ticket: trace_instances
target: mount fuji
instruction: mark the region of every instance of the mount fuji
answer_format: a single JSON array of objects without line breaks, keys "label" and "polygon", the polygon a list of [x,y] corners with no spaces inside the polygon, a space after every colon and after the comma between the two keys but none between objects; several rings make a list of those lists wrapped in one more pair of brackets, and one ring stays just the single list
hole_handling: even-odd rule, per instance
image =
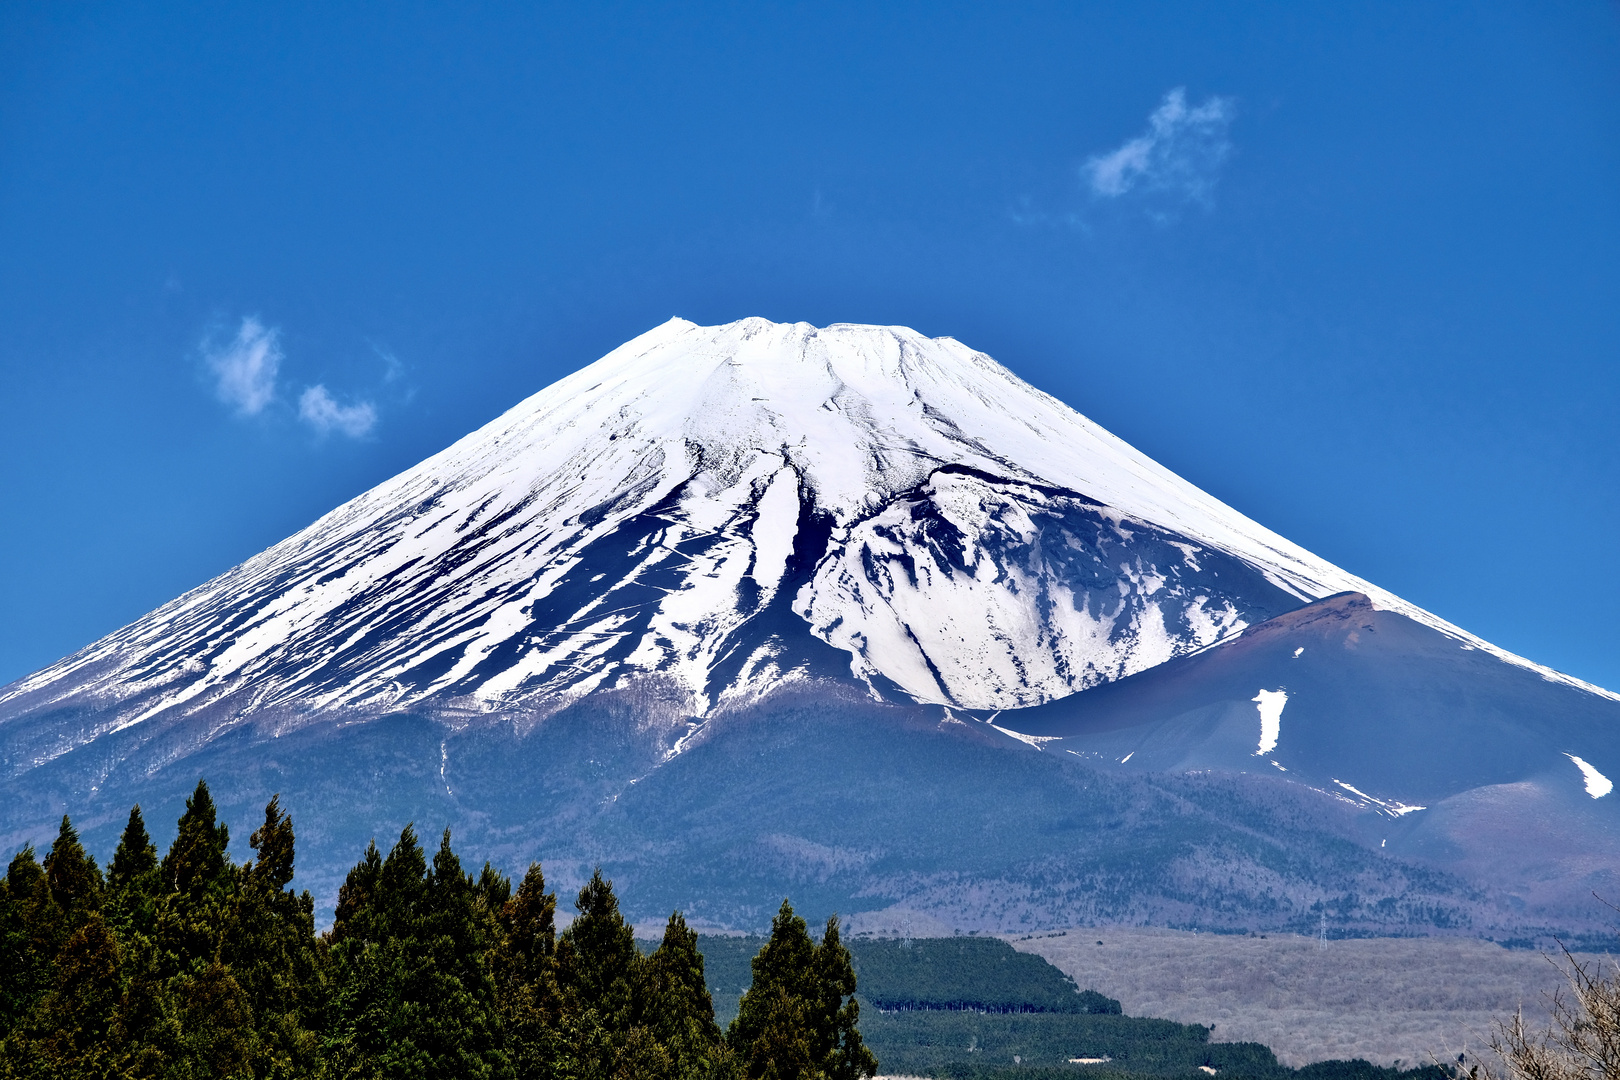
[{"label": "mount fuji", "polygon": [[541,856],[565,880],[599,862],[623,878],[631,906],[678,906],[717,925],[750,926],[784,890],[877,924],[897,914],[981,928],[1114,920],[1283,928],[1332,915],[1349,932],[1462,932],[1525,937],[1598,925],[1589,892],[1613,886],[1620,840],[1607,774],[1620,766],[1620,697],[1505,652],[1296,546],[1183,480],[978,351],[900,327],[742,322],[704,328],[677,318],[635,339],[257,556],[79,652],[0,690],[1,839],[37,838],[65,810],[95,839],[135,800],[166,807],[205,774],[226,808],[306,798],[300,874],[318,890],[336,878],[356,841],[410,821],[452,823],[472,849],[502,862]]}]

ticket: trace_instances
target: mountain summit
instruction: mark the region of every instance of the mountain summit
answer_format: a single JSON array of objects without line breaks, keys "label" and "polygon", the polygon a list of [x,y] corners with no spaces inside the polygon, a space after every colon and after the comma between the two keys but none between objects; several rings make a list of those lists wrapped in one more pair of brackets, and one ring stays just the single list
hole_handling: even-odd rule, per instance
[{"label": "mountain summit", "polygon": [[259,555],[53,666],[0,690],[0,840],[32,840],[72,811],[92,839],[140,798],[155,817],[208,775],[224,808],[261,806],[271,792],[329,809],[301,871],[318,885],[341,877],[340,852],[407,821],[455,823],[472,851],[508,861],[543,855],[567,878],[616,865],[652,913],[678,906],[723,925],[756,926],[785,891],[849,913],[896,905],[961,928],[1104,920],[1312,929],[1328,908],[1357,932],[1514,932],[1590,926],[1592,890],[1620,886],[1620,803],[1608,778],[1620,765],[1620,698],[1509,654],[1297,547],[1185,481],[978,351],[904,328],[745,321],[705,328],[676,318],[626,344]]},{"label": "mountain summit", "polygon": [[335,710],[547,711],[584,693],[656,676],[693,716],[809,677],[853,681],[876,698],[998,710],[1039,704],[1155,666],[1314,599],[1349,590],[1483,648],[1485,644],[1299,548],[1209,496],[981,353],[898,326],[775,324],[756,318],[708,328],[675,318],[542,391],[447,449],[342,506],[292,537],[97,643],[0,693],[0,711],[96,702],[100,730],[207,711],[220,722],[270,712],[305,716]]}]

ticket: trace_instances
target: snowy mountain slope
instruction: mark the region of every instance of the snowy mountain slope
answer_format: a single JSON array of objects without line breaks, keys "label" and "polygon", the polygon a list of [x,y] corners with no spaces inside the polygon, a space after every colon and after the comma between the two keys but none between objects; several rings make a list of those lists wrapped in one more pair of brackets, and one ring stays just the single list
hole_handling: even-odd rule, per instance
[{"label": "snowy mountain slope", "polygon": [[[990,709],[1036,705],[1146,669],[1321,596],[1348,590],[1538,674],[1605,694],[1502,652],[1299,548],[1202,492],[979,352],[903,328],[774,324],[757,318],[710,328],[675,319],[635,339],[277,545],[80,652],[0,692],[0,738],[13,771],[130,725],[202,716],[209,734],[255,716],[286,725],[335,711],[548,712],[591,691],[655,678],[697,717],[811,676],[853,681],[878,698]],[[69,730],[36,721],[66,709],[81,719]]]}]

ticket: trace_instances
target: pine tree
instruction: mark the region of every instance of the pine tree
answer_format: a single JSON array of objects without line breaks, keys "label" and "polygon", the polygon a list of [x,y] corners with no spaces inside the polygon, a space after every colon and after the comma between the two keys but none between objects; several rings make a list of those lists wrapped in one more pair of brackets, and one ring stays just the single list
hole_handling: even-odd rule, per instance
[{"label": "pine tree", "polygon": [[150,936],[154,917],[154,905],[160,882],[157,854],[146,828],[138,803],[133,807],[107,872],[105,913],[111,927],[123,939],[134,933]]},{"label": "pine tree", "polygon": [[635,945],[633,928],[624,920],[610,882],[604,879],[598,866],[591,880],[581,889],[576,900],[578,915],[562,936],[566,949],[566,966],[558,973],[564,990],[584,1007],[595,1010],[611,1030],[627,1029],[632,1019],[634,970],[640,958]]},{"label": "pine tree", "polygon": [[[495,1002],[495,987],[484,955],[494,944],[497,929],[492,915],[478,903],[478,889],[451,848],[451,832],[446,828],[424,891],[419,937],[421,953],[418,977],[423,988],[423,1000],[432,1012],[428,1024],[434,1040],[429,1045],[437,1075],[449,1077],[497,1077],[510,1073]],[[502,880],[489,883],[494,892],[510,893],[510,885]]]},{"label": "pine tree", "polygon": [[516,892],[502,907],[499,918],[514,980],[532,985],[538,984],[553,972],[556,945],[555,918],[556,894],[546,892],[543,872],[540,863],[531,863]]},{"label": "pine tree", "polygon": [[91,912],[99,910],[101,904],[102,876],[93,858],[85,851],[69,818],[64,814],[57,839],[43,861],[43,869],[50,896],[69,926],[75,927],[83,922]]},{"label": "pine tree", "polygon": [[[511,1076],[487,954],[493,947],[499,929],[479,894],[479,885],[463,872],[446,831],[430,872],[413,829],[408,825],[386,859],[378,865],[374,846],[349,875],[340,898],[339,919],[331,935],[334,985],[326,1047],[338,1072],[364,1076],[505,1078]],[[489,891],[500,893],[499,882],[486,881]]]},{"label": "pine tree", "polygon": [[812,984],[815,949],[805,921],[796,915],[786,898],[773,921],[771,936],[752,961],[752,983],[739,1002],[739,1011],[728,1032],[728,1043],[741,1060],[749,1080],[807,1080],[816,1076],[810,1003],[817,997]]},{"label": "pine tree", "polygon": [[705,980],[703,955],[697,949],[698,934],[688,927],[679,911],[671,913],[660,947],[644,962],[639,1014],[652,1035],[666,1049],[672,1065],[671,1076],[684,1080],[731,1075],[736,1063],[714,1018],[712,999]]},{"label": "pine tree", "polygon": [[420,895],[426,866],[413,826],[407,825],[384,860],[373,841],[359,864],[352,868],[340,890],[333,929],[328,934],[332,987],[322,1051],[338,1075],[368,1077],[379,1075],[383,1054],[392,1053],[396,1060],[415,1051],[410,1034],[394,1039],[395,1022],[400,1006],[403,936],[410,932],[410,912]]},{"label": "pine tree", "polygon": [[[86,956],[98,944],[112,943],[100,921],[102,878],[94,860],[86,853],[68,816],[63,817],[57,838],[40,866],[29,846],[14,858],[8,870],[3,920],[5,974],[0,975],[0,1024],[14,1036],[8,1041],[7,1061],[11,1069],[26,1071],[19,1056],[47,1053],[42,1037],[51,1030],[50,1021],[68,1022],[61,1000],[73,1000],[79,992],[80,975],[98,966]],[[60,1058],[62,1069],[76,1068],[77,1055],[70,1045]],[[72,981],[58,986],[67,959]],[[113,983],[117,978],[116,946],[111,961]],[[93,919],[97,928],[87,938],[82,936]],[[99,1016],[85,1019],[92,1028],[103,1020]],[[58,1060],[48,1054],[44,1061]]]},{"label": "pine tree", "polygon": [[5,1042],[4,1064],[13,1074],[73,1077],[99,1074],[109,1055],[107,1036],[120,986],[120,958],[117,944],[100,915],[102,877],[93,859],[86,853],[69,818],[64,816],[56,839],[41,866],[34,864],[32,849],[27,849],[13,862],[7,885],[8,894],[15,888],[23,902],[18,908],[27,949],[19,966],[28,981],[25,1009],[23,1000],[10,1001],[11,1036]]},{"label": "pine tree", "polygon": [[55,919],[44,872],[37,861],[33,846],[24,847],[10,862],[0,907],[0,1038],[12,1030],[28,1013],[49,984],[51,964],[61,944],[60,927]]},{"label": "pine tree", "polygon": [[124,984],[108,1040],[115,1049],[119,1073],[132,1078],[157,1076],[168,1056],[163,1047],[179,1044],[178,1019],[164,1013],[169,1000],[164,990],[164,965],[154,941],[162,881],[156,849],[146,828],[140,806],[133,806],[107,873],[105,914],[109,927],[119,940]]},{"label": "pine tree", "polygon": [[558,1074],[557,1063],[562,1051],[559,1032],[561,1005],[556,978],[555,894],[546,892],[541,865],[532,862],[514,894],[502,906],[497,916],[501,936],[492,962],[497,985],[497,1002],[515,1075],[521,1080],[546,1080]]},{"label": "pine tree", "polygon": [[374,942],[380,939],[378,910],[373,901],[378,888],[383,860],[373,839],[359,864],[351,869],[339,891],[333,926],[328,936],[329,943],[336,944],[351,939],[363,942]]},{"label": "pine tree", "polygon": [[171,979],[164,988],[167,1010],[175,1023],[162,1029],[165,1036],[177,1039],[165,1048],[170,1062],[169,1075],[223,1077],[246,1076],[255,1051],[252,1010],[248,997],[227,966],[216,959]]},{"label": "pine tree", "polygon": [[818,1061],[829,1080],[856,1080],[874,1076],[877,1070],[877,1059],[865,1046],[858,1028],[859,1006],[855,998],[857,982],[850,953],[842,943],[838,920],[835,914],[828,920],[821,943],[816,948],[812,971],[816,997],[812,1007],[815,1027],[819,1040],[814,1049]]},{"label": "pine tree", "polygon": [[287,886],[293,878],[295,839],[291,819],[281,812],[278,795],[266,806],[264,823],[249,839],[258,859],[244,873],[222,942],[221,957],[242,990],[251,1014],[254,1034],[248,1051],[258,1075],[274,1069],[304,1071],[315,1067],[319,1043],[309,1028],[319,1010],[322,986],[313,921],[313,900],[309,893],[295,895]]},{"label": "pine tree", "polygon": [[127,823],[108,869],[108,884],[110,888],[119,889],[127,888],[158,869],[156,849],[146,829],[140,806],[136,804],[132,807]]},{"label": "pine tree", "polygon": [[[217,811],[206,783],[200,780],[178,822],[176,839],[158,866],[155,896],[151,906],[150,933],[132,932],[124,943],[127,984],[116,1020],[124,1073],[129,1076],[188,1075],[229,1075],[247,1066],[257,1047],[250,1000],[221,954],[246,868],[237,868],[227,857],[229,829],[217,820]],[[143,822],[129,838],[131,869],[144,861],[137,852],[145,831]]]},{"label": "pine tree", "polygon": [[875,1075],[877,1062],[863,1043],[857,1027],[856,980],[850,955],[842,944],[836,916],[829,920],[821,946],[811,941],[807,926],[785,899],[773,923],[771,937],[753,961],[753,982],[739,1004],[739,1013],[727,1035],[729,1045],[740,1057],[749,1080],[854,1080]]},{"label": "pine tree", "polygon": [[557,977],[563,1000],[562,1037],[571,1059],[565,1066],[583,1080],[604,1080],[621,1075],[633,1064],[647,1080],[660,1080],[668,1075],[664,1058],[650,1052],[646,1044],[657,1041],[646,1031],[636,1032],[636,992],[642,960],[635,946],[633,928],[623,919],[610,881],[604,880],[599,867],[577,896],[575,907],[579,914],[559,938],[556,956]]},{"label": "pine tree", "polygon": [[[805,999],[792,993],[785,985],[777,984],[759,988],[752,986],[745,997],[752,996],[748,1029],[753,1036],[740,1045],[741,1040],[733,1042],[748,1080],[825,1080],[825,1074],[816,1068],[813,1041],[813,1024]],[[738,1031],[734,1022],[732,1035]]]},{"label": "pine tree", "polygon": [[178,822],[177,836],[160,864],[160,880],[152,936],[158,952],[163,978],[186,972],[201,973],[216,960],[227,913],[239,882],[237,869],[228,858],[229,828],[216,820],[216,808],[205,781],[200,781]]},{"label": "pine tree", "polygon": [[168,891],[196,897],[220,885],[230,865],[226,855],[229,844],[229,828],[216,820],[217,812],[206,782],[200,780],[192,796],[187,799],[184,813],[179,820],[177,836],[161,863],[164,885]]}]

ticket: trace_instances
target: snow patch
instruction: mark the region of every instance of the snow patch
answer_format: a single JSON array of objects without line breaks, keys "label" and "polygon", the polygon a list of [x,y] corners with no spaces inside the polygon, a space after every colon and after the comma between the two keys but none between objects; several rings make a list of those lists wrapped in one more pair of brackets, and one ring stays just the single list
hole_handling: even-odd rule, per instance
[{"label": "snow patch", "polygon": [[1261,730],[1258,749],[1256,755],[1265,755],[1275,750],[1280,734],[1280,719],[1288,698],[1286,691],[1282,689],[1273,691],[1261,689],[1252,700],[1256,702],[1261,724]]},{"label": "snow patch", "polygon": [[1055,741],[1059,741],[1061,737],[1053,736],[1031,736],[1009,729],[1001,727],[993,723],[989,723],[989,726],[1001,733],[1040,750],[1045,750],[1045,744]]},{"label": "snow patch", "polygon": [[1397,800],[1383,800],[1368,794],[1343,781],[1334,778],[1333,783],[1357,796],[1363,803],[1375,806],[1382,812],[1393,818],[1398,818],[1410,813],[1427,809],[1426,806],[1406,804]]},{"label": "snow patch", "polygon": [[1594,799],[1600,798],[1610,793],[1614,787],[1613,782],[1584,760],[1577,756],[1566,753],[1565,755],[1577,766],[1583,776],[1586,790],[1590,797]]}]

